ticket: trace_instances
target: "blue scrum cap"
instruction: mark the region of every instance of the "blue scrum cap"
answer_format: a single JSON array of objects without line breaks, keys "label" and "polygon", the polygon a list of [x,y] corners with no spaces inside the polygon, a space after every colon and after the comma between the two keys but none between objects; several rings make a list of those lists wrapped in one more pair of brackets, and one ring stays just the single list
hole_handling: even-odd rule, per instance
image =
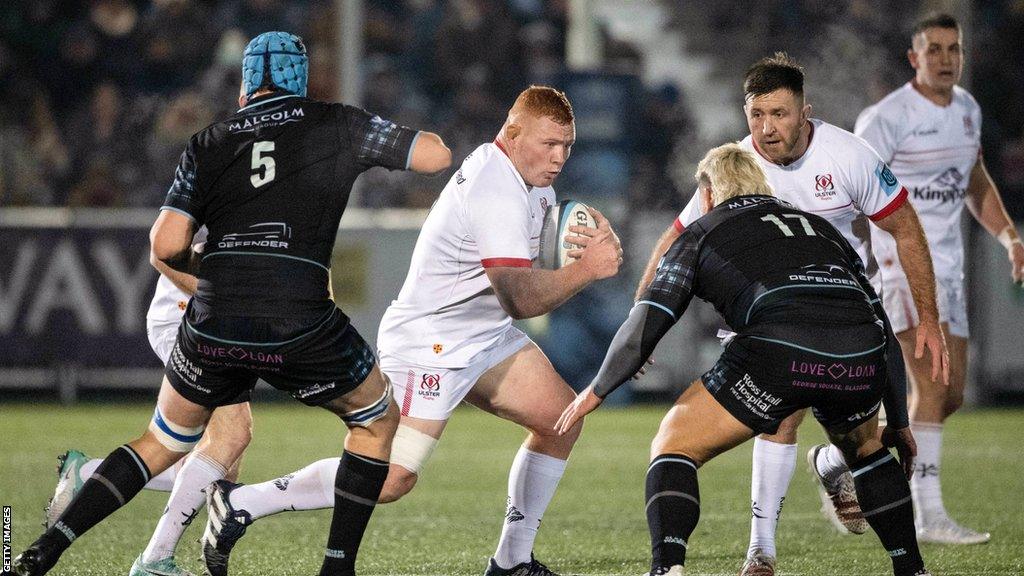
[{"label": "blue scrum cap", "polygon": [[274,87],[301,96],[306,96],[308,73],[308,60],[305,47],[300,37],[286,32],[273,31],[261,34],[250,41],[244,52],[242,69],[244,88],[247,97],[263,87]]}]

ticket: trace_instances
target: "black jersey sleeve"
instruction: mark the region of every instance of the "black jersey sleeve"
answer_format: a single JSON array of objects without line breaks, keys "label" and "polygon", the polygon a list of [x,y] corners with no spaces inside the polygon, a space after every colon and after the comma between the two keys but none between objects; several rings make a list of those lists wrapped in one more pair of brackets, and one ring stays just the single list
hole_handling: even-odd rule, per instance
[{"label": "black jersey sleeve", "polygon": [[197,170],[194,140],[190,140],[181,156],[175,172],[175,176],[161,209],[172,210],[184,214],[196,222],[198,226],[203,224],[203,217],[200,203],[199,190],[197,184]]},{"label": "black jersey sleeve", "polygon": [[635,374],[651,354],[660,340],[683,314],[692,297],[700,246],[698,240],[699,227],[688,228],[673,244],[659,263],[655,277],[616,334],[597,375],[591,384],[594,394],[603,398]]},{"label": "black jersey sleeve", "polygon": [[344,110],[351,147],[359,164],[367,168],[381,166],[390,169],[408,169],[414,144],[419,131],[398,124],[356,107],[345,106]]},{"label": "black jersey sleeve", "polygon": [[681,317],[692,298],[698,263],[700,247],[699,237],[696,230],[691,225],[670,247],[659,263],[654,278],[638,302],[658,308],[676,320]]}]

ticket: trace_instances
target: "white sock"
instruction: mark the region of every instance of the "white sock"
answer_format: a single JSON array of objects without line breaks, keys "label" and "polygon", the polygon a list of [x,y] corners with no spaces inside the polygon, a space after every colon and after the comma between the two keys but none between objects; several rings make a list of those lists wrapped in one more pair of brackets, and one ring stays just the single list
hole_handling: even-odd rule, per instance
[{"label": "white sock", "polygon": [[[173,488],[176,476],[186,460],[187,456],[180,459],[170,467],[151,479],[143,488],[151,490],[170,492]],[[104,459],[91,459],[79,469],[79,474],[80,478],[83,482],[89,479]]]},{"label": "white sock", "polygon": [[175,548],[183,533],[205,503],[205,494],[203,490],[211,483],[226,476],[226,468],[207,456],[198,452],[181,459],[186,461],[176,478],[165,510],[143,554],[143,562],[152,562],[174,555]]},{"label": "white sock", "polygon": [[494,558],[499,567],[510,568],[521,563],[530,561],[534,542],[543,514],[551,500],[567,465],[567,461],[531,451],[521,446],[514,460],[510,471],[508,491],[508,505],[505,521]]},{"label": "white sock", "polygon": [[333,508],[335,503],[335,481],[340,459],[336,457],[317,461],[295,472],[273,480],[257,484],[241,486],[230,493],[230,501],[235,510],[243,510],[249,513],[253,520],[285,511],[310,510]]},{"label": "white sock", "polygon": [[789,485],[795,471],[797,458],[797,444],[780,444],[758,438],[754,441],[751,491],[752,509],[751,529],[748,556],[758,549],[772,557],[776,557],[775,534],[778,521]]},{"label": "white sock", "polygon": [[819,450],[815,459],[815,466],[819,474],[828,488],[834,488],[840,477],[849,470],[841,451],[834,445],[829,444],[824,448]]},{"label": "white sock", "polygon": [[910,483],[912,492],[915,513],[919,526],[921,518],[933,518],[946,516],[941,494],[940,477],[940,472],[942,436],[942,424],[920,422],[913,422],[911,428],[918,447],[914,473]]}]

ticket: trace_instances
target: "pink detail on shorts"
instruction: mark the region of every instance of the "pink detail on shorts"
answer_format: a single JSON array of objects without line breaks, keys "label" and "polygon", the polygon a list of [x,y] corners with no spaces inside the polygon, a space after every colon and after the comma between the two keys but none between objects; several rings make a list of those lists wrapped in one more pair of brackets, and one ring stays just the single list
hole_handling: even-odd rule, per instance
[{"label": "pink detail on shorts", "polygon": [[401,416],[408,416],[409,411],[413,394],[413,385],[415,377],[414,371],[409,370],[408,374],[401,412]]}]

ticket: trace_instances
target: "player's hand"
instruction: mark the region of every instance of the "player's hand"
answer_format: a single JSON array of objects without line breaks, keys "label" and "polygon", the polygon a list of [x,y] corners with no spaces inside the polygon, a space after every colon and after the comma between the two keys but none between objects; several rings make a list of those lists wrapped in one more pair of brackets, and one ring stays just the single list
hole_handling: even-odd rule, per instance
[{"label": "player's hand", "polygon": [[603,399],[594,394],[592,385],[579,393],[576,398],[563,412],[556,423],[554,429],[560,436],[563,435],[573,428],[578,421],[601,405]]},{"label": "player's hand", "polygon": [[654,365],[654,360],[653,355],[647,359],[646,364],[641,366],[637,373],[633,375],[632,379],[637,380],[646,373],[647,369],[647,365]]},{"label": "player's hand", "polygon": [[941,372],[943,384],[949,386],[949,358],[943,333],[938,323],[933,320],[920,323],[916,330],[916,345],[914,354],[915,360],[923,357],[925,348],[927,348],[931,357],[932,370],[931,377],[933,382],[937,381]]},{"label": "player's hand", "polygon": [[601,212],[593,208],[589,209],[597,224],[597,228],[573,225],[568,228],[574,235],[565,236],[565,241],[582,247],[567,252],[568,257],[578,259],[578,263],[586,266],[595,280],[611,277],[616,275],[623,260],[623,252],[620,241],[608,221]]},{"label": "player's hand", "polygon": [[882,429],[880,437],[884,446],[896,448],[899,460],[904,470],[906,477],[909,480],[913,474],[914,468],[914,459],[916,458],[917,450],[916,442],[909,427],[895,430],[887,426]]},{"label": "player's hand", "polygon": [[1011,264],[1011,275],[1014,283],[1024,285],[1024,245],[1019,241],[1011,242],[1008,252],[1008,258]]}]

